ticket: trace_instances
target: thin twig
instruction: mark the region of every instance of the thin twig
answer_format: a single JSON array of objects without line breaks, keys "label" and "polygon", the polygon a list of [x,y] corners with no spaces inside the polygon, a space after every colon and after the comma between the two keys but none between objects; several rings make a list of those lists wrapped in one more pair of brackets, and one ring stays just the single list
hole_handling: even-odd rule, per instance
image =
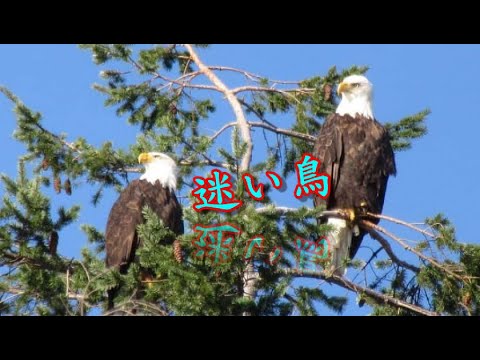
[{"label": "thin twig", "polygon": [[[238,73],[244,75],[248,79],[256,82],[260,82],[264,79],[267,79],[269,83],[275,84],[288,85],[300,85],[300,81],[291,81],[281,80],[269,79],[263,76],[241,69],[225,66],[208,66],[208,69],[215,71],[225,71]],[[180,82],[186,79],[190,82],[196,77],[203,74],[201,71],[194,71],[189,73],[185,73],[180,77],[174,80],[177,82]],[[191,62],[192,58],[190,57],[179,57],[184,58]]]},{"label": "thin twig", "polygon": [[24,294],[26,292],[12,288],[9,288],[7,292],[13,294],[4,299],[0,300],[0,304],[9,302],[11,300],[16,297]]},{"label": "thin twig", "polygon": [[[248,78],[257,82],[263,79],[266,79],[266,77],[252,73],[248,71],[231,67],[223,66],[209,66],[208,68],[212,70],[221,71],[228,71],[240,73],[244,75]],[[300,83],[301,82],[297,81],[273,80],[267,79],[270,83],[278,84],[295,85],[299,85]]]},{"label": "thin twig", "polygon": [[[209,90],[218,92],[222,92],[220,89],[215,86],[202,84],[192,84],[188,81],[178,81],[174,79],[171,79],[161,74],[157,73],[154,78],[159,78],[170,83],[172,83],[178,85],[183,88],[192,88],[196,89]],[[166,87],[162,84],[162,88]],[[156,89],[160,91],[160,88]]]},{"label": "thin twig", "polygon": [[257,208],[255,210],[256,212],[261,213],[269,212],[273,211],[278,213],[281,215],[286,215],[287,213],[296,212],[299,210],[295,208],[282,207],[278,207],[268,206],[267,207]]},{"label": "thin twig", "polygon": [[68,142],[64,140],[64,139],[50,131],[45,129],[43,126],[38,123],[35,123],[35,126],[40,130],[45,133],[49,135],[73,151],[79,154],[82,154],[82,150],[79,149],[71,143]]},{"label": "thin twig", "polygon": [[224,168],[230,171],[235,171],[235,167],[233,164],[233,166],[227,163],[210,159],[210,160],[199,161],[195,161],[183,160],[179,162],[180,165],[185,166],[190,166],[200,164],[216,167]]},{"label": "thin twig", "polygon": [[227,87],[199,58],[193,47],[189,44],[184,45],[195,63],[198,67],[200,72],[202,72],[214,85],[215,90],[222,92],[229,103],[235,115],[242,138],[242,139],[247,145],[245,153],[242,159],[239,171],[242,173],[249,169],[253,150],[253,144],[247,120],[246,119],[241,105],[234,92]]},{"label": "thin twig", "polygon": [[311,271],[307,270],[289,269],[282,269],[281,273],[285,275],[313,278],[321,279],[357,293],[367,295],[379,304],[387,304],[406,309],[421,315],[432,316],[439,316],[439,313],[430,311],[416,305],[411,304],[404,301],[373,290],[367,287],[363,287],[350,281],[347,278],[333,274],[334,275],[329,276],[322,272]]},{"label": "thin twig", "polygon": [[215,134],[210,137],[210,141],[213,141],[219,136],[226,130],[229,128],[237,125],[237,122],[235,121],[226,124],[216,132],[215,133]]},{"label": "thin twig", "polygon": [[213,166],[222,167],[234,172],[235,167],[231,166],[227,163],[223,163],[213,160],[204,153],[200,152],[195,149],[195,147],[190,144],[184,139],[182,139],[181,142],[192,151],[205,159],[204,163],[211,166]]},{"label": "thin twig", "polygon": [[[360,272],[365,270],[365,269],[377,256],[383,249],[383,247],[380,247],[374,252],[373,253],[369,259],[365,264],[360,270]],[[369,248],[370,250],[372,249],[370,248]]]},{"label": "thin twig", "polygon": [[455,278],[461,281],[465,281],[465,278],[451,271],[447,268],[436,261],[436,260],[425,255],[410,246],[400,238],[389,232],[385,229],[369,221],[365,220],[360,220],[360,224],[365,228],[375,230],[386,235],[401,245],[407,250],[413,253],[422,259],[428,262]]},{"label": "thin twig", "polygon": [[[305,134],[291,130],[276,127],[276,126],[268,124],[264,122],[254,122],[248,121],[247,123],[249,127],[258,127],[266,129],[275,133],[289,136],[305,140],[311,143],[314,143],[316,137],[306,134]],[[226,124],[213,135],[209,138],[212,142],[214,140],[227,129],[237,125],[237,121],[231,122]]]},{"label": "thin twig", "polygon": [[289,136],[297,138],[308,141],[308,142],[313,143],[315,142],[315,137],[310,135],[298,132],[291,130],[279,128],[275,126],[270,125],[263,122],[248,122],[248,125],[252,127],[258,127],[266,129],[275,133]]},{"label": "thin twig", "polygon": [[417,273],[421,270],[419,268],[404,261],[400,259],[396,256],[387,240],[381,236],[378,232],[373,229],[369,228],[365,229],[367,230],[373,239],[379,242],[390,258],[393,262],[416,273]]},{"label": "thin twig", "polygon": [[292,95],[296,93],[309,94],[316,90],[313,88],[305,88],[287,89],[283,90],[270,87],[252,86],[242,86],[232,89],[233,94],[237,94],[239,93],[248,91],[253,92],[272,92],[281,94],[285,96],[291,97],[298,101],[294,95]]},{"label": "thin twig", "polygon": [[412,224],[399,219],[394,218],[389,216],[367,212],[367,215],[373,217],[380,219],[382,219],[402,225],[421,233],[431,238],[435,239],[436,237],[435,235],[418,227],[417,227]]},{"label": "thin twig", "polygon": [[[8,293],[13,294],[17,296],[21,295],[27,292],[28,291],[23,289],[12,287],[8,287],[10,288],[6,289],[5,293]],[[70,300],[75,300],[79,301],[79,299],[83,299],[83,297],[84,296],[75,294],[76,293],[68,292],[70,293],[66,294],[67,298],[72,299]],[[32,291],[34,294],[35,296],[36,294],[36,293]],[[3,303],[5,301],[4,299]],[[1,300],[0,303],[2,302]]]},{"label": "thin twig", "polygon": [[240,103],[248,109],[246,110],[248,110],[257,116],[259,120],[268,124],[272,126],[276,126],[274,124],[267,120],[263,114],[243,99],[239,98]]},{"label": "thin twig", "polygon": [[472,314],[469,308],[467,307],[469,306],[467,306],[461,302],[458,302],[459,305],[466,311],[468,316],[472,316]]},{"label": "thin twig", "polygon": [[69,292],[69,284],[70,270],[68,266],[66,273],[66,296],[68,296]]}]

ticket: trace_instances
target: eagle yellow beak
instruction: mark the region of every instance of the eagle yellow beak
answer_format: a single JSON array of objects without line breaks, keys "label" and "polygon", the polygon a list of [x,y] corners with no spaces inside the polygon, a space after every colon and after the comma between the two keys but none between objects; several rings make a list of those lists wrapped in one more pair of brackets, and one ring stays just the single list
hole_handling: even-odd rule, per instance
[{"label": "eagle yellow beak", "polygon": [[347,83],[342,82],[338,85],[337,94],[339,95],[346,91],[348,91],[351,87],[351,85]]},{"label": "eagle yellow beak", "polygon": [[152,157],[149,153],[141,153],[138,157],[138,162],[141,164],[151,162],[153,158]]}]

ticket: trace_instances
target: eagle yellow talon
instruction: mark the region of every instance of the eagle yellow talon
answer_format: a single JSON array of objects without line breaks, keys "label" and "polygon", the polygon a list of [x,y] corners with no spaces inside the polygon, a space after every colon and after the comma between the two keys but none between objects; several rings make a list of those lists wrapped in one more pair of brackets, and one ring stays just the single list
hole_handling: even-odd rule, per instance
[{"label": "eagle yellow talon", "polygon": [[356,218],[355,211],[352,209],[345,209],[341,211],[342,215],[346,216],[349,220],[350,222],[354,222]]}]

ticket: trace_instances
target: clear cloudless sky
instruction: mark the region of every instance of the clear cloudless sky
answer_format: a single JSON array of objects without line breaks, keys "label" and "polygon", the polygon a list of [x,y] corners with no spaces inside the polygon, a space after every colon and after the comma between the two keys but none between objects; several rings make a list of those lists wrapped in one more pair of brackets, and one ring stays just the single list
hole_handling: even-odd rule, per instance
[{"label": "clear cloudless sky", "polygon": [[[396,155],[398,176],[390,180],[384,209],[384,213],[412,222],[419,222],[442,211],[455,223],[459,241],[479,243],[476,228],[478,221],[475,205],[480,199],[478,183],[479,170],[480,92],[480,46],[476,45],[215,45],[199,52],[207,64],[239,67],[274,79],[297,80],[323,74],[332,66],[342,69],[355,64],[369,66],[368,78],[374,85],[375,116],[380,122],[395,121],[428,107],[433,111],[427,121],[429,132],[427,136],[414,142],[414,148]],[[0,45],[0,84],[9,88],[31,108],[42,113],[45,127],[57,133],[65,132],[71,140],[83,135],[94,146],[111,139],[115,147],[125,148],[135,140],[138,128],[126,126],[126,119],[116,117],[113,108],[104,108],[104,98],[90,87],[95,82],[102,82],[98,75],[101,68],[93,64],[90,52],[81,50],[75,45]],[[84,202],[92,196],[92,188],[77,180],[72,197],[59,196],[48,190],[54,199],[53,207],[84,203],[80,219],[61,234],[60,252],[68,256],[79,256],[80,249],[86,246],[86,238],[79,230],[80,224],[89,223],[104,231],[109,209],[118,195],[112,191],[107,192],[102,201],[96,208]],[[12,136],[15,124],[11,103],[4,98],[0,98],[0,172],[15,176],[18,156],[24,153],[23,145],[16,142]],[[215,116],[220,122],[231,121],[233,116],[227,106],[221,106]],[[349,296],[350,308],[345,314],[368,314],[369,308],[358,309],[354,303],[355,297]],[[298,200],[291,196],[278,197],[278,204],[286,206],[299,206]],[[289,128],[289,119],[277,126]],[[333,290],[340,295],[345,295],[346,291]],[[0,196],[5,192],[0,184]]]}]

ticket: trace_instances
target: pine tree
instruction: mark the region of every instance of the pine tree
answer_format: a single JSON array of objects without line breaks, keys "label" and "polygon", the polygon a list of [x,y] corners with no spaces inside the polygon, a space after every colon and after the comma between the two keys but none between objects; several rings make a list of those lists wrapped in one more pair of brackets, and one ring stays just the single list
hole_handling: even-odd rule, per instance
[{"label": "pine tree", "polygon": [[[17,121],[15,138],[25,145],[26,153],[19,159],[17,178],[1,175],[5,191],[0,210],[0,314],[87,315],[95,308],[106,309],[106,291],[120,285],[117,298],[118,308],[128,314],[175,315],[317,315],[319,302],[339,314],[347,305],[346,298],[329,295],[325,282],[357,292],[357,306],[370,305],[374,315],[479,315],[480,246],[457,242],[453,225],[441,214],[426,219],[423,228],[383,215],[389,229],[362,220],[361,226],[366,228],[379,246],[369,259],[355,259],[349,263],[353,276],[343,277],[323,272],[321,262],[314,270],[298,268],[298,251],[293,240],[298,238],[313,241],[328,231],[327,226],[316,226],[316,219],[324,209],[314,209],[309,201],[296,208],[277,207],[270,197],[275,187],[265,178],[266,171],[275,171],[286,180],[294,176],[294,164],[303,153],[311,151],[316,134],[326,116],[334,111],[338,100],[334,88],[346,75],[367,73],[367,67],[354,66],[340,71],[333,67],[326,74],[295,82],[272,80],[245,70],[205,64],[198,53],[205,45],[164,45],[146,46],[93,44],[80,46],[92,53],[95,63],[103,67],[101,74],[105,84],[95,84],[94,88],[106,97],[105,105],[128,117],[128,123],[141,133],[128,150],[115,149],[108,139],[101,147],[92,146],[86,138],[70,139],[64,134],[56,134],[44,127],[41,114],[32,110],[6,88],[0,89],[13,103]],[[162,245],[162,239],[170,233],[150,209],[144,208],[145,223],[137,228],[144,245],[138,252],[138,260],[125,275],[104,266],[104,230],[83,224],[84,237],[97,248],[85,248],[78,258],[67,258],[58,252],[57,245],[63,241],[62,230],[78,218],[80,207],[52,209],[49,188],[53,188],[59,197],[70,195],[84,181],[97,187],[90,205],[87,201],[82,207],[101,205],[103,191],[121,190],[129,179],[142,171],[136,164],[138,153],[153,150],[173,155],[180,166],[178,193],[189,200],[184,202],[185,233],[171,246]],[[208,177],[214,168],[231,174],[236,199],[243,200],[243,205],[232,213],[193,210],[194,176]],[[223,262],[198,248],[199,234],[195,226],[228,223],[241,230],[229,244],[229,254]],[[428,109],[387,125],[396,152],[411,149],[413,140],[425,135]],[[220,125],[214,134],[206,134],[201,123],[210,122],[221,100],[231,107],[232,118]],[[265,197],[258,202],[249,196],[242,175],[252,174],[254,184],[264,183]],[[415,246],[395,235],[397,227],[407,227],[419,240]],[[222,80],[224,73],[244,79],[244,85],[230,89]],[[152,270],[156,277],[145,285],[140,275],[140,267]],[[295,119],[290,129],[279,127],[277,119],[283,115]],[[376,267],[367,284],[360,278],[372,263]],[[231,135],[229,148],[219,146],[218,139]],[[315,287],[299,282],[301,278],[315,279]],[[265,155],[261,161],[255,161],[254,151]],[[212,94],[220,94],[224,97],[216,103]],[[264,141],[258,141],[256,129],[260,129]],[[134,296],[141,288],[144,294],[141,298]]]}]

